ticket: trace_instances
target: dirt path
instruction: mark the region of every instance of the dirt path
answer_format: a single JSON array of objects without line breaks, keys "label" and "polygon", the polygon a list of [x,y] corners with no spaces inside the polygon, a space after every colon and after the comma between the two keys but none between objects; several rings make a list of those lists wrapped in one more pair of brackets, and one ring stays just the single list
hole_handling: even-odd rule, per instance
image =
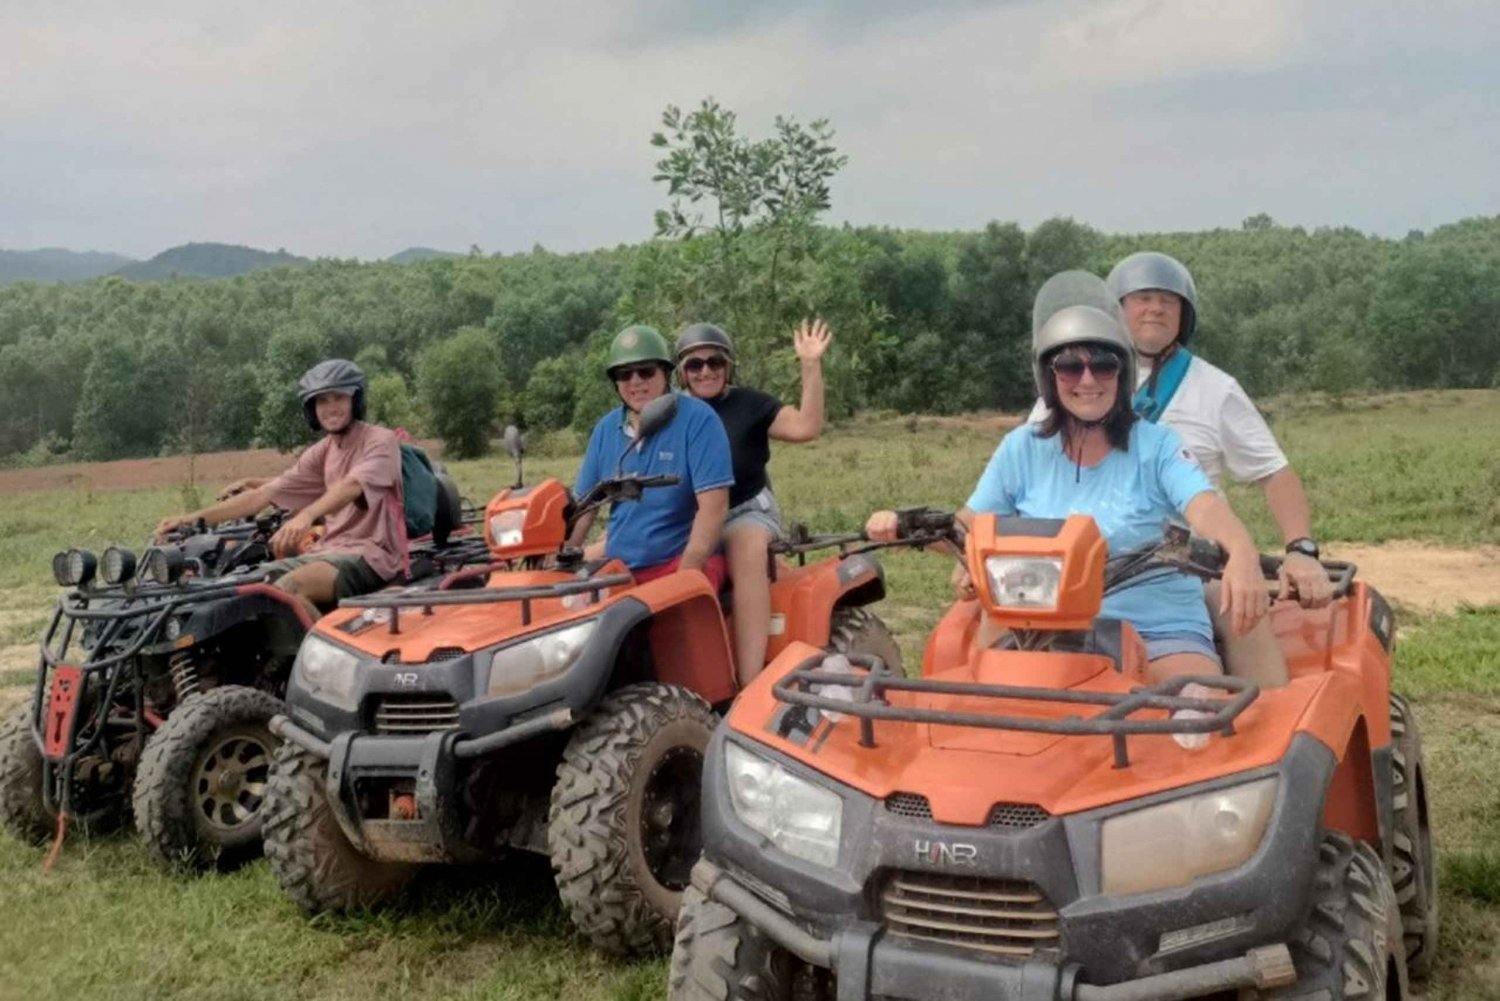
[{"label": "dirt path", "polygon": [[1360,578],[1369,582],[1385,596],[1406,606],[1432,612],[1450,612],[1463,602],[1475,605],[1500,605],[1500,547],[1458,549],[1405,541],[1397,541],[1374,546],[1331,542],[1327,547],[1330,558],[1354,562],[1358,567]]}]

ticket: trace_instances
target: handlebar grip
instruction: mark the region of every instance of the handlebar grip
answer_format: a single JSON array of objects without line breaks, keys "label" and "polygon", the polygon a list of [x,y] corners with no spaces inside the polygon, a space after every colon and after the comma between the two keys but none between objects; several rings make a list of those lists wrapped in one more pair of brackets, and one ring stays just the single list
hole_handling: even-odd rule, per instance
[{"label": "handlebar grip", "polygon": [[1189,557],[1192,562],[1209,569],[1221,570],[1227,561],[1227,555],[1223,547],[1213,540],[1194,535],[1189,542]]}]

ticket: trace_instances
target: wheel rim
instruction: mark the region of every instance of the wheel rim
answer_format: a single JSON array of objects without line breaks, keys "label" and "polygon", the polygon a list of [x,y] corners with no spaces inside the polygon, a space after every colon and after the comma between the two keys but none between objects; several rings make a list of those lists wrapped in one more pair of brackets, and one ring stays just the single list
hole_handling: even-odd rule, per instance
[{"label": "wheel rim", "polygon": [[702,846],[700,803],[703,760],[700,751],[689,747],[677,747],[670,750],[658,761],[648,777],[641,802],[640,837],[644,858],[653,878],[663,886],[675,892],[683,891],[688,884],[692,866],[696,863]]},{"label": "wheel rim", "polygon": [[195,805],[199,819],[209,828],[221,832],[235,831],[256,818],[263,801],[270,765],[271,750],[269,738],[259,734],[233,733],[216,738],[198,761],[194,781]]}]

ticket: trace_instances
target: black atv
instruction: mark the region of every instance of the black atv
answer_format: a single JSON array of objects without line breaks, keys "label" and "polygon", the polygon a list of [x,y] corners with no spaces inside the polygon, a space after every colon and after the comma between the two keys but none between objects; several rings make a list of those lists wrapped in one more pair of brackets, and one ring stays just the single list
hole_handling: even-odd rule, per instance
[{"label": "black atv", "polygon": [[[0,822],[16,837],[37,843],[63,830],[63,817],[95,832],[119,827],[132,812],[151,855],[161,862],[198,868],[229,867],[260,854],[262,798],[275,740],[266,725],[283,707],[281,699],[295,654],[312,623],[304,607],[268,582],[269,543],[284,518],[283,511],[252,520],[185,527],[166,544],[151,547],[139,561],[130,551],[112,546],[99,557],[75,548],[53,557],[54,578],[65,588],[41,641],[34,696],[0,723]],[[455,487],[443,481],[438,526],[431,540],[412,545],[410,578],[434,578],[484,554],[483,540],[448,538],[463,518]]]}]

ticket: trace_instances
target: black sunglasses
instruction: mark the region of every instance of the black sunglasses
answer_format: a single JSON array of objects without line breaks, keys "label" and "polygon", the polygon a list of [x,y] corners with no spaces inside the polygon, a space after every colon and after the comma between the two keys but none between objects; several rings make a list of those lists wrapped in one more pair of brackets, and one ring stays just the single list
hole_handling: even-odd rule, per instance
[{"label": "black sunglasses", "polygon": [[620,366],[610,370],[610,374],[613,380],[618,383],[628,383],[633,377],[638,376],[643,380],[648,380],[660,370],[660,366],[654,363]]},{"label": "black sunglasses", "polygon": [[1086,356],[1079,354],[1064,354],[1053,359],[1050,364],[1050,368],[1058,377],[1070,381],[1075,381],[1081,379],[1085,371],[1091,371],[1096,379],[1105,380],[1116,378],[1123,367],[1123,361],[1118,355],[1108,351],[1097,351]]},{"label": "black sunglasses", "polygon": [[682,363],[683,370],[690,375],[696,375],[706,368],[714,372],[723,371],[727,366],[727,360],[721,355],[712,355],[705,357],[696,357],[688,359]]}]

